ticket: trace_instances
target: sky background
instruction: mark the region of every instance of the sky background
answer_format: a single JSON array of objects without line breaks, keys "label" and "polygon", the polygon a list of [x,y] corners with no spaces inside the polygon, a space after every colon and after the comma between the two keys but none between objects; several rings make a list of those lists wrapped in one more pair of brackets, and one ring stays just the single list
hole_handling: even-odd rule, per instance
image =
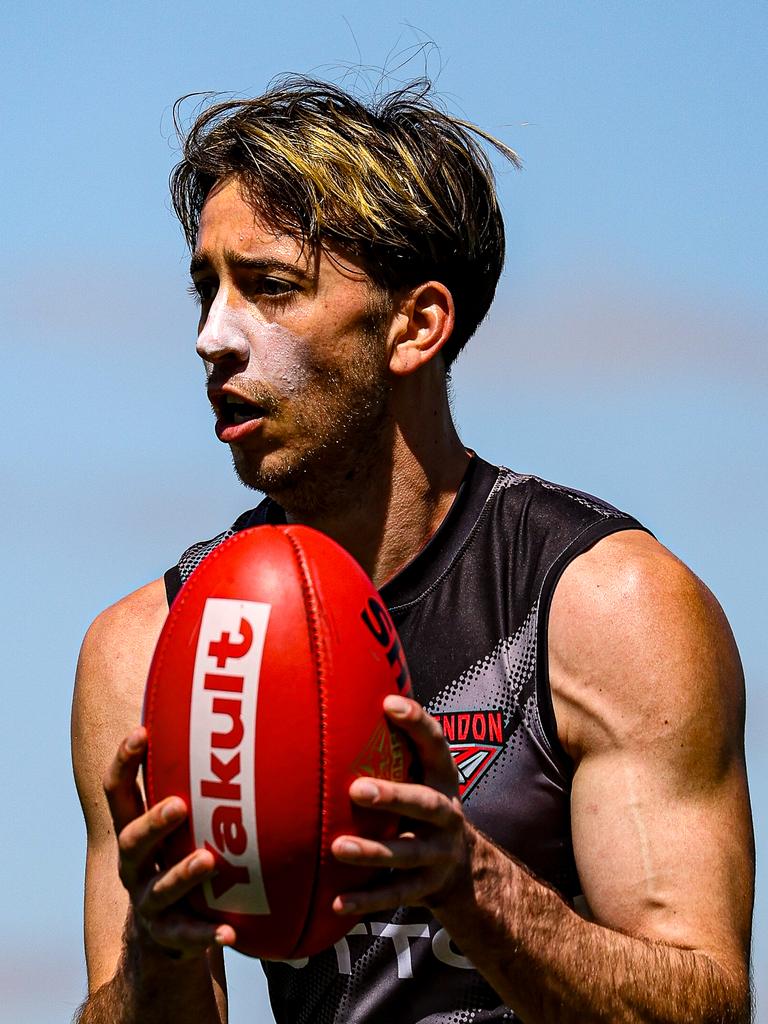
[{"label": "sky background", "polygon": [[[488,458],[599,494],[642,520],[713,588],[732,622],[748,677],[748,752],[758,846],[758,891],[754,948],[757,1024],[768,1024],[768,873],[762,853],[768,840],[768,631],[765,626],[766,364],[768,206],[765,199],[768,7],[764,2],[550,2],[347,2],[262,4],[39,2],[10,0],[0,40],[1,181],[0,268],[7,415],[0,498],[6,582],[0,600],[6,668],[6,730],[1,750],[6,815],[1,847],[0,1021],[40,1024],[68,1021],[85,990],[80,921],[84,833],[69,766],[68,729],[71,682],[81,635],[99,610],[164,570],[190,542],[215,534],[257,499],[237,484],[212,429],[194,349],[195,310],[184,292],[187,255],[167,200],[167,175],[177,157],[169,112],[176,97],[195,90],[254,95],[281,71],[309,72],[365,91],[385,66],[392,86],[427,70],[450,111],[477,121],[520,152],[525,170],[498,169],[510,251],[496,306],[455,373],[455,412],[464,440]],[[232,1024],[270,1022],[259,965],[235,954],[231,959]]]}]

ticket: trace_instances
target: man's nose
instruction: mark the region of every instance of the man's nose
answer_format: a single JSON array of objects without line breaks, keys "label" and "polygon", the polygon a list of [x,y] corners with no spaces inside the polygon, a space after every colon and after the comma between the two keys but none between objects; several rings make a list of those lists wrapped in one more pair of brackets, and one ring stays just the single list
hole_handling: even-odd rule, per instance
[{"label": "man's nose", "polygon": [[196,350],[199,356],[207,363],[217,363],[227,360],[247,363],[249,354],[249,346],[248,341],[237,316],[228,303],[226,290],[220,289],[209,311],[204,325],[198,336]]}]

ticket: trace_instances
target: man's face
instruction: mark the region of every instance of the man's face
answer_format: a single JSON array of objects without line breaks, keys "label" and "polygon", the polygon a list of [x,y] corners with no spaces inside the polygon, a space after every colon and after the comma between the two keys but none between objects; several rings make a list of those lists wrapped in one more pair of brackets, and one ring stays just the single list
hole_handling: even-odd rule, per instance
[{"label": "man's face", "polygon": [[374,452],[382,448],[388,417],[387,330],[389,316],[360,267],[325,251],[311,252],[292,236],[277,233],[254,213],[235,180],[214,189],[203,207],[191,274],[201,305],[197,351],[206,364],[209,396],[217,417],[216,435],[231,447],[237,473],[246,485],[265,491],[291,511],[322,511],[339,485],[353,480],[370,467]]}]

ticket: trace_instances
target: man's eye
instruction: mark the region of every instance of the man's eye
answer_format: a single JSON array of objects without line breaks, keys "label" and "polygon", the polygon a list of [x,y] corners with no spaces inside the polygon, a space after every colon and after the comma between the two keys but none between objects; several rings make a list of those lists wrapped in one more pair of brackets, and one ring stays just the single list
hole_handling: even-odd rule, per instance
[{"label": "man's eye", "polygon": [[218,285],[211,281],[199,280],[191,283],[188,289],[190,295],[203,305],[211,303],[215,297]]},{"label": "man's eye", "polygon": [[297,291],[296,283],[283,279],[267,277],[261,279],[255,287],[254,290],[261,294],[269,296],[277,296],[284,295]]}]

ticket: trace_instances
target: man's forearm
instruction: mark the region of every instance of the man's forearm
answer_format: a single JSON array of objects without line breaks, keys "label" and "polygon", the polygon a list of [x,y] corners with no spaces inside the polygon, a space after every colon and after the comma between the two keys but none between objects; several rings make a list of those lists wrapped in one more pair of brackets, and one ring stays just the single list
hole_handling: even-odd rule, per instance
[{"label": "man's forearm", "polygon": [[694,1021],[700,1024],[742,1024],[749,1021],[749,989],[746,970],[730,970],[703,953],[630,936],[581,919],[553,890],[541,883],[484,837],[476,834],[472,888],[455,892],[433,911],[467,956],[502,998],[528,1024],[597,1024],[675,1024]]},{"label": "man's forearm", "polygon": [[175,960],[156,950],[149,949],[133,936],[126,939],[123,955],[113,978],[91,994],[76,1015],[74,1024],[177,1024],[184,1021],[193,1021],[197,1024],[222,1024],[222,1016],[218,1008],[208,961],[205,956],[182,960]]}]

